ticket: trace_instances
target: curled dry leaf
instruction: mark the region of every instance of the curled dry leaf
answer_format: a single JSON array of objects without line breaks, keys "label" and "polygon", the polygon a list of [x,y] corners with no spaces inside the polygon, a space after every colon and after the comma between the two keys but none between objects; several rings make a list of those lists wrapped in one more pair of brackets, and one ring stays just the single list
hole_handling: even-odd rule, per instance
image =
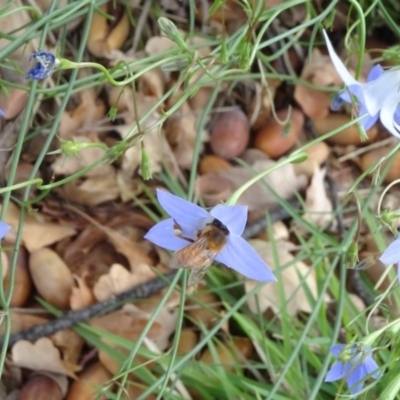
[{"label": "curled dry leaf", "polygon": [[27,91],[17,88],[10,88],[7,94],[3,92],[0,93],[0,107],[5,115],[5,119],[12,119],[18,116],[23,109],[24,109],[28,99]]},{"label": "curled dry leaf", "polygon": [[327,228],[333,221],[334,216],[332,203],[326,192],[325,185],[326,168],[322,169],[316,167],[310,185],[306,190],[305,209],[302,219],[322,229]]},{"label": "curled dry leaf", "polygon": [[[286,302],[286,310],[289,315],[296,315],[297,312],[301,311],[309,313],[312,312],[312,306],[307,299],[310,294],[316,299],[318,294],[315,271],[311,270],[307,265],[300,261],[294,261],[294,258],[289,251],[294,246],[289,242],[276,242],[276,249],[274,249],[270,243],[257,239],[249,240],[250,243],[270,267],[274,270],[279,283],[267,283],[256,295],[249,298],[247,303],[251,311],[255,313],[259,310],[263,312],[270,308],[275,313],[279,313],[282,306],[281,291],[277,285],[282,284]],[[251,281],[246,281],[245,287],[247,293],[260,283],[259,282]],[[284,266],[284,269],[278,271],[274,262],[273,254],[277,255],[278,261],[280,266]],[[303,285],[307,285],[306,290]]]},{"label": "curled dry leaf", "polygon": [[85,271],[82,277],[75,275],[73,277],[75,281],[77,286],[73,286],[71,291],[70,300],[70,306],[72,310],[76,310],[87,307],[97,302],[92,290],[89,287],[86,282],[87,271]]},{"label": "curled dry leaf", "polygon": [[64,329],[52,335],[51,339],[54,345],[58,348],[61,353],[62,359],[73,364],[76,364],[80,358],[81,354],[82,347],[84,346],[84,339],[73,330],[71,329]]},{"label": "curled dry leaf", "polygon": [[131,289],[131,288],[147,281],[155,276],[148,265],[143,264],[135,269],[136,273],[132,273],[119,264],[112,264],[109,274],[102,275],[94,286],[93,291],[94,295],[98,301],[103,301],[115,295]]},{"label": "curled dry leaf", "polygon": [[44,337],[33,343],[23,340],[19,341],[12,347],[11,354],[14,365],[36,371],[46,371],[66,375],[72,378],[76,379],[75,373],[80,370],[79,366],[65,361],[61,359],[59,350],[54,345],[50,339]]},{"label": "curled dry leaf", "polygon": [[72,383],[70,387],[67,395],[66,400],[106,400],[106,395],[99,395],[100,391],[111,378],[111,375],[108,371],[101,363],[97,362],[84,369],[79,375],[77,379]]},{"label": "curled dry leaf", "polygon": [[[25,214],[24,219],[24,225],[22,235],[22,241],[29,252],[37,250],[71,236],[75,234],[76,230],[71,227],[62,225],[59,223],[46,222],[44,218],[38,213],[33,214],[35,215],[29,215]],[[18,227],[20,216],[20,209],[13,203],[9,203],[5,220],[6,223],[13,227],[7,237],[8,239],[14,236]]]},{"label": "curled dry leaf", "polygon": [[71,272],[69,268],[57,253],[48,248],[42,248],[31,253],[29,263],[29,267],[33,281],[37,290],[42,297],[51,304],[58,308],[64,309],[69,307],[69,300],[73,284],[73,280]]},{"label": "curled dry leaf", "polygon": [[[112,51],[121,48],[129,34],[130,30],[130,25],[128,13],[125,12],[122,4],[110,2],[99,7],[103,13],[94,13],[92,19],[87,42],[87,46],[90,52],[97,57],[108,57]],[[105,17],[104,13],[112,15],[113,20],[112,24],[109,19]]]}]

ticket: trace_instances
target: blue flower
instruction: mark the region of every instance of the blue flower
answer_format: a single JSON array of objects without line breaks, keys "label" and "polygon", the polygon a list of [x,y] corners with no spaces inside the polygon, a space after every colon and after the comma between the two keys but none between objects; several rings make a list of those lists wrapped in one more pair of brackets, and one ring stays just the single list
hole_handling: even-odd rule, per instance
[{"label": "blue flower", "polygon": [[372,356],[372,351],[370,347],[361,349],[358,345],[354,345],[350,347],[343,344],[331,346],[330,351],[334,356],[339,358],[339,361],[335,362],[329,370],[325,379],[325,382],[331,382],[342,379],[345,379],[352,395],[356,394],[361,391],[364,385],[364,381],[366,376],[372,373],[372,378],[377,379],[380,375],[379,367]]},{"label": "blue flower", "polygon": [[346,102],[353,103],[352,96],[358,101],[359,111],[358,116],[366,116],[360,122],[364,129],[368,129],[380,118],[381,122],[390,133],[400,139],[400,110],[399,106],[400,98],[400,69],[393,69],[384,71],[380,65],[373,67],[368,75],[366,83],[361,83],[354,79],[334,50],[325,31],[323,31],[328,49],[330,57],[338,73],[346,85],[346,90],[339,95],[340,100],[335,98],[333,104],[334,110],[338,107],[341,99]]},{"label": "blue flower", "polygon": [[10,226],[5,223],[1,221],[0,222],[0,239],[1,239],[11,230],[11,226]]},{"label": "blue flower", "polygon": [[39,51],[34,53],[30,56],[29,61],[33,59],[35,60],[35,66],[28,71],[25,76],[26,79],[39,80],[43,79],[49,76],[53,71],[58,62],[55,56],[51,53],[43,51]]},{"label": "blue flower", "polygon": [[0,117],[4,117],[5,115],[4,111],[0,108]]},{"label": "blue flower", "polygon": [[397,269],[399,284],[400,282],[400,236],[396,239],[388,246],[379,259],[383,264],[388,265],[397,264],[398,269]]},{"label": "blue flower", "polygon": [[[145,236],[146,239],[161,247],[169,250],[176,251],[191,244],[190,240],[195,241],[199,230],[203,228],[211,220],[215,218],[224,224],[229,231],[226,244],[216,255],[215,260],[229,267],[234,269],[248,278],[259,281],[276,281],[276,278],[269,268],[255,250],[250,246],[246,240],[241,237],[247,221],[247,207],[243,206],[235,206],[217,205],[209,212],[196,205],[171,194],[165,191],[157,190],[157,197],[159,202],[164,209],[171,217],[156,224]],[[177,237],[173,228],[176,222],[182,231],[182,237]]]}]

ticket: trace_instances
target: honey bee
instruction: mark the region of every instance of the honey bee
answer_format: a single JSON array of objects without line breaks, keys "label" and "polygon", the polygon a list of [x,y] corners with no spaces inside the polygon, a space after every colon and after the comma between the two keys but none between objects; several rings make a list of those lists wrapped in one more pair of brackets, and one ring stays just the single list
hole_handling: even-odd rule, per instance
[{"label": "honey bee", "polygon": [[229,231],[227,227],[219,220],[215,218],[213,220],[206,224],[204,228],[198,231],[197,236],[197,240],[174,253],[170,261],[169,266],[172,268],[181,268],[190,269],[191,273],[189,279],[188,286],[195,286],[200,282],[206,271],[211,265],[217,255],[226,244]]}]

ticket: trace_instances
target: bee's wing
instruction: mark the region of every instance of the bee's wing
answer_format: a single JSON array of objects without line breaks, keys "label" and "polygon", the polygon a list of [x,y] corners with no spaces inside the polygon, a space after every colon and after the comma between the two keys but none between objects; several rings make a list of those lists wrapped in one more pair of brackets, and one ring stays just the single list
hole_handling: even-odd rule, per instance
[{"label": "bee's wing", "polygon": [[209,249],[208,245],[208,241],[207,237],[201,237],[195,242],[181,249],[174,253],[170,261],[169,266],[172,268],[181,268],[190,269],[197,268],[195,269],[205,268],[209,267],[212,263],[218,252]]},{"label": "bee's wing", "polygon": [[201,281],[207,270],[211,264],[210,262],[210,265],[205,266],[200,268],[196,268],[192,269],[189,277],[188,286],[189,287],[198,285]]}]

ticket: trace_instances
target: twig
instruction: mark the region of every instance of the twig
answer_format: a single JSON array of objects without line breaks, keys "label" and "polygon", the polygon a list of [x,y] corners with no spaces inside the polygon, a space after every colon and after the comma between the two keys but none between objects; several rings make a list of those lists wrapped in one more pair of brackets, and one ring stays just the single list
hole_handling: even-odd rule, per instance
[{"label": "twig", "polygon": [[[19,340],[25,340],[34,341],[42,337],[51,335],[61,330],[70,328],[77,324],[87,321],[96,316],[100,316],[118,309],[123,303],[130,302],[137,299],[147,298],[155,294],[166,286],[176,275],[177,271],[174,271],[165,275],[161,278],[155,278],[147,282],[120,294],[114,296],[106,300],[84,308],[74,311],[70,311],[61,317],[43,324],[37,325],[10,335],[8,346],[11,346]],[[0,346],[2,346],[4,341],[4,337],[0,337]]]}]

